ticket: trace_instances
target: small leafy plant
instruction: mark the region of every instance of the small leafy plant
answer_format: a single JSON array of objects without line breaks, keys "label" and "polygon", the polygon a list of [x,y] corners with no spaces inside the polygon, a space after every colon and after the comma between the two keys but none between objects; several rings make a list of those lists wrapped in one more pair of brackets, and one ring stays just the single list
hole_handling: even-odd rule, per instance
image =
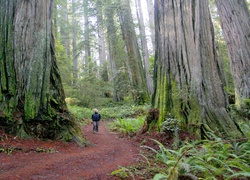
[{"label": "small leafy plant", "polygon": [[118,131],[124,134],[128,135],[132,135],[140,129],[141,129],[144,123],[145,119],[145,117],[144,116],[140,116],[137,118],[124,118],[126,119],[119,118],[115,121],[109,124],[111,125],[109,126],[112,131]]},{"label": "small leafy plant", "polygon": [[173,118],[168,118],[166,121],[162,122],[162,131],[166,133],[169,131],[175,132],[173,131],[177,130],[175,129],[178,128],[178,120]]},{"label": "small leafy plant", "polygon": [[200,141],[194,142],[190,144],[187,143],[180,148],[176,150],[169,149],[159,142],[155,140],[154,141],[158,143],[159,149],[160,150],[156,150],[150,147],[146,147],[151,150],[156,154],[155,157],[159,163],[165,164],[166,169],[159,168],[159,172],[154,175],[154,180],[163,179],[169,179],[174,180],[180,177],[189,177],[205,179],[226,179],[247,177],[248,179],[250,176],[250,163],[249,165],[250,150],[249,148],[250,144],[249,140],[246,142],[238,144],[233,144],[225,141],[225,142],[218,138],[213,141]]}]

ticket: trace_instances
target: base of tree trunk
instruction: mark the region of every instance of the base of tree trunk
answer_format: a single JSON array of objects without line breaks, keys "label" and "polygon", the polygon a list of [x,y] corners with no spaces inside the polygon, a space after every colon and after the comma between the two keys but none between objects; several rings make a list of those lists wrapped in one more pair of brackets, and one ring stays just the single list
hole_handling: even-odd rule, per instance
[{"label": "base of tree trunk", "polygon": [[24,120],[20,119],[17,121],[7,121],[3,118],[1,118],[0,122],[9,122],[4,124],[0,124],[0,126],[5,132],[19,137],[23,139],[35,138],[43,140],[61,140],[66,142],[70,142],[72,141],[76,143],[80,146],[84,146],[90,143],[82,136],[82,133],[80,127],[70,113],[66,111],[66,112],[61,113],[53,116],[49,118],[48,117],[45,119],[46,116],[44,115],[32,120]]}]

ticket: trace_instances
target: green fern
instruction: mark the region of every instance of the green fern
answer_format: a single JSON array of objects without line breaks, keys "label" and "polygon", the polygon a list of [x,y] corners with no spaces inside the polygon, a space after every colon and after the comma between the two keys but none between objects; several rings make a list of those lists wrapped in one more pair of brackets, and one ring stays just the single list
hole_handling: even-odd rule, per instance
[{"label": "green fern", "polygon": [[230,178],[242,177],[246,177],[250,178],[250,172],[238,172],[240,173],[235,173],[232,175],[227,178]]},{"label": "green fern", "polygon": [[250,153],[249,146],[249,141],[239,144],[235,144],[225,143],[219,138],[213,138],[217,140],[211,141],[200,141],[194,142],[190,144],[187,143],[183,146],[177,150],[173,150],[166,147],[161,143],[155,140],[152,140],[157,143],[159,147],[159,150],[144,146],[145,147],[151,150],[155,153],[155,156],[160,162],[165,164],[169,168],[163,172],[159,171],[155,176],[154,179],[159,179],[163,178],[167,179],[171,177],[173,179],[179,176],[186,174],[194,175],[200,178],[205,179],[218,179],[218,177],[225,179],[229,179],[233,177],[249,177],[250,168],[249,157]]},{"label": "green fern", "polygon": [[112,131],[118,131],[125,134],[130,135],[136,132],[140,129],[141,129],[144,123],[145,119],[145,117],[143,116],[141,116],[137,118],[127,118],[125,119],[119,118],[115,121],[109,126]]}]

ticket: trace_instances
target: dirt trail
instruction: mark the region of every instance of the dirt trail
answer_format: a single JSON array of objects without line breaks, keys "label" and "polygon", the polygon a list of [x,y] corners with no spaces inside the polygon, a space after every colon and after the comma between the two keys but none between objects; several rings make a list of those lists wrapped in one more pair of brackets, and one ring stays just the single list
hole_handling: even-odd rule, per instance
[{"label": "dirt trail", "polygon": [[[116,135],[108,132],[105,126],[107,124],[101,121],[100,129],[98,134],[93,134],[91,124],[86,126],[82,129],[84,135],[89,141],[93,143],[93,146],[81,148],[73,143],[64,143],[56,141],[41,142],[33,140],[24,141],[19,139],[14,139],[13,137],[0,141],[0,145],[7,147],[14,147],[22,149],[22,151],[13,152],[9,155],[6,153],[0,153],[0,180],[19,179],[49,179],[53,180],[58,179],[62,180],[65,179],[82,179],[86,180],[93,179],[97,180],[110,179],[117,179],[109,175],[111,172],[119,168],[119,166],[127,166],[136,163],[136,159],[138,158],[139,150],[138,146],[129,140],[120,138]],[[37,153],[39,147],[41,151],[50,149],[52,153]]]}]

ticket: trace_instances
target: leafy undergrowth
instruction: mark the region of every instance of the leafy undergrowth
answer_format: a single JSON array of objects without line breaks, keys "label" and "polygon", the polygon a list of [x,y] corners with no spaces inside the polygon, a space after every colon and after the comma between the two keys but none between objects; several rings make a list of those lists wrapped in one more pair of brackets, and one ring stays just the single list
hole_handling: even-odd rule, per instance
[{"label": "leafy undergrowth", "polygon": [[176,139],[175,135],[152,131],[142,134],[140,132],[140,126],[134,124],[140,124],[141,118],[136,119],[119,119],[112,123],[111,130],[119,131],[123,137],[125,136],[134,141],[141,144],[141,152],[140,154],[142,158],[137,165],[129,167],[120,167],[120,169],[113,171],[112,175],[124,179],[151,179],[155,180],[166,179],[172,180],[183,179],[187,180],[189,179],[220,180],[224,179],[237,180],[235,179],[245,180],[250,179],[250,133],[248,138],[244,138],[240,140],[225,141],[212,134],[213,140],[197,140],[195,136],[184,131],[178,131],[178,139]]},{"label": "leafy undergrowth", "polygon": [[143,159],[138,165],[124,168],[123,166],[112,174],[116,176],[122,176],[122,179],[149,179],[158,180],[162,179],[177,180],[192,180],[196,179],[209,180],[222,180],[226,179],[233,180],[245,180],[250,179],[250,141],[245,139],[241,142],[231,141],[233,142],[225,141],[219,138],[216,138],[212,141],[205,141],[197,140],[190,134],[180,131],[179,133],[180,141],[179,148],[174,149],[174,139],[167,139],[164,134],[155,132],[138,135],[131,138],[134,140],[141,143],[141,155]]},{"label": "leafy undergrowth", "polygon": [[[108,120],[112,119],[121,118],[123,119],[128,117],[132,118],[133,117],[143,116],[146,115],[147,112],[150,107],[149,105],[133,106],[135,105],[121,105],[123,106],[112,107],[108,107],[99,109],[99,113],[101,114],[103,120]],[[94,113],[93,109],[86,108],[77,106],[74,106],[68,105],[69,110],[75,115],[76,119],[79,123],[83,123],[84,121],[82,120],[87,120],[91,119],[91,115]]]},{"label": "leafy undergrowth", "polygon": [[[158,161],[156,163],[154,154],[149,149],[144,147],[150,147],[156,150],[160,150],[158,142],[162,143],[165,147],[173,148],[174,144],[174,140],[171,135],[167,135],[161,132],[157,132],[153,131],[142,134],[140,131],[146,118],[141,116],[137,118],[132,118],[118,119],[113,122],[110,122],[108,126],[111,131],[118,133],[120,137],[124,138],[125,137],[129,138],[132,141],[141,145],[140,154],[141,158],[139,158],[137,164],[129,167],[120,167],[120,169],[113,171],[111,175],[117,177],[121,179],[152,179],[155,174],[159,173],[160,170],[166,166],[163,163]],[[179,142],[189,141],[190,140],[194,140],[195,136],[184,131],[179,131]]]},{"label": "leafy undergrowth", "polygon": [[145,117],[144,116],[140,116],[136,118],[125,118],[127,119],[118,118],[117,120],[113,121],[112,122],[108,124],[110,130],[112,131],[116,131],[120,132],[125,135],[130,136],[134,136],[139,129],[143,126],[145,119]]}]

